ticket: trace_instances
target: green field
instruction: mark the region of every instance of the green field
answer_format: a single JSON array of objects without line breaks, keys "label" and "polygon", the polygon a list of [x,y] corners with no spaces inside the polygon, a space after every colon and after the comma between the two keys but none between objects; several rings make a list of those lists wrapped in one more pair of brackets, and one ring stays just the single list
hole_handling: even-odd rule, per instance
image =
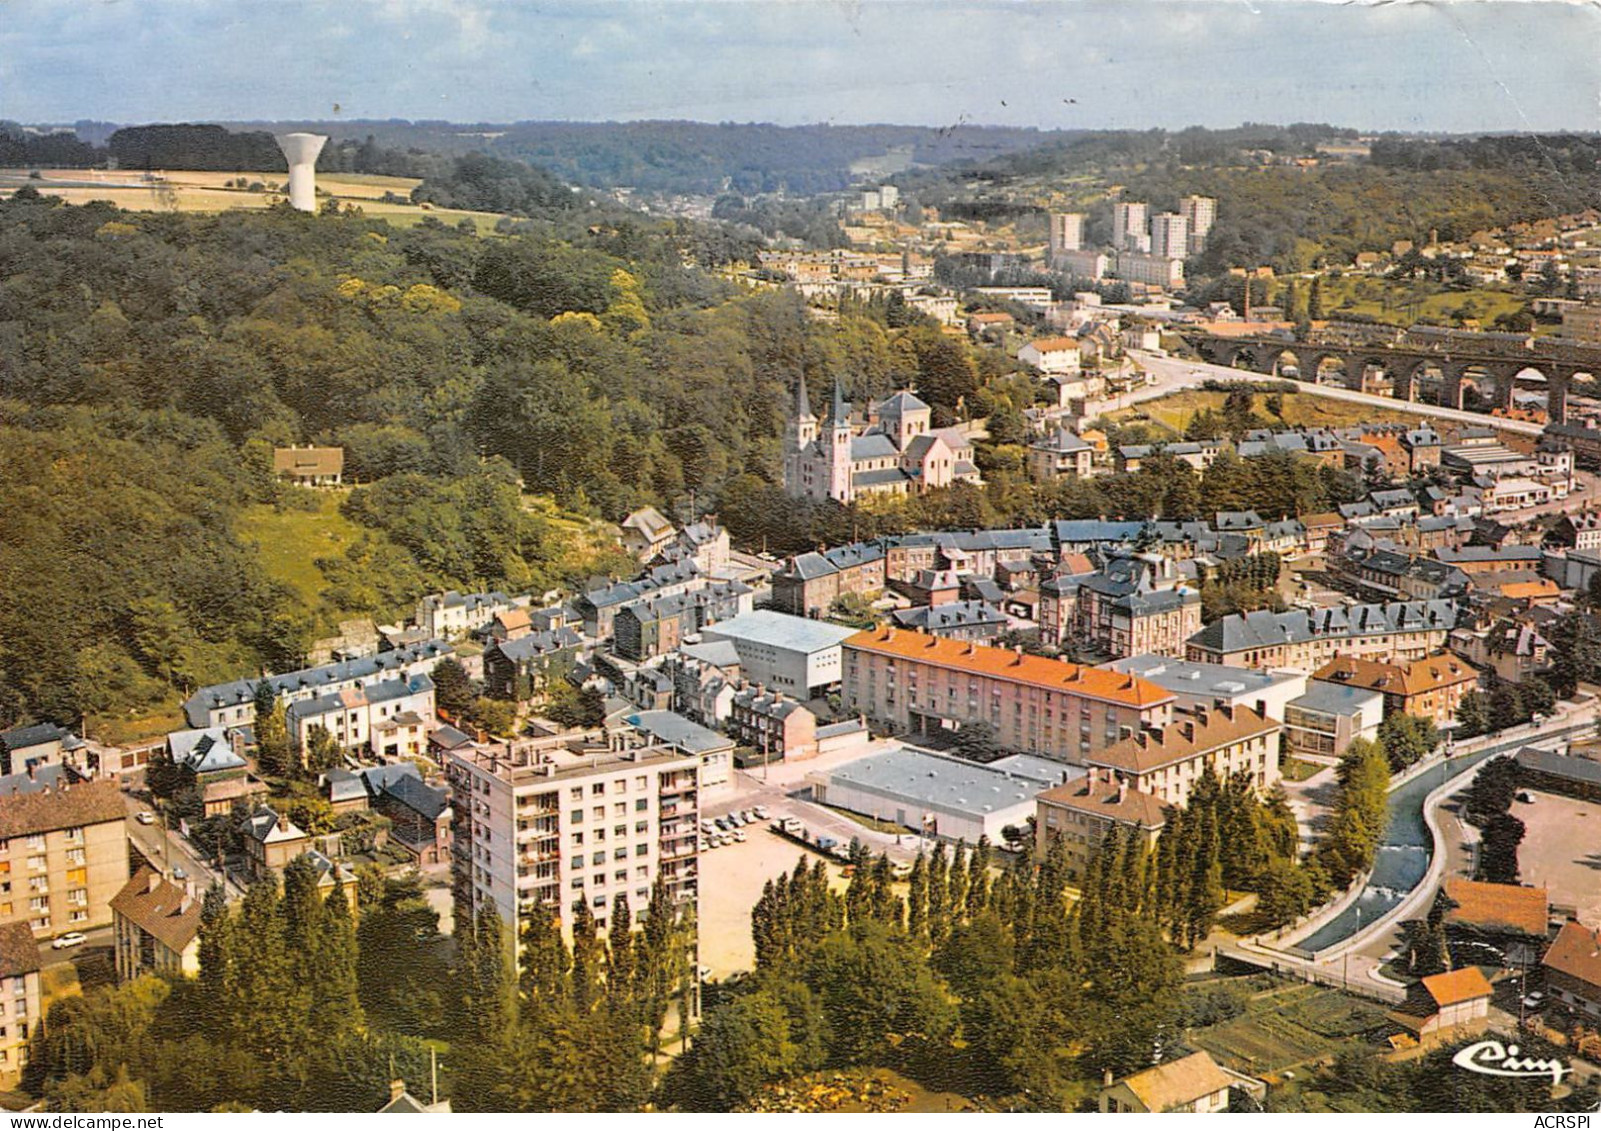
[{"label": "green field", "polygon": [[1327,1060],[1350,1048],[1369,1046],[1368,1035],[1385,1024],[1385,1013],[1378,1005],[1331,988],[1291,983],[1253,994],[1243,1015],[1190,1033],[1187,1043],[1207,1051],[1232,1068],[1255,1076],[1271,1076],[1305,1064]]},{"label": "green field", "polygon": [[[1265,408],[1265,393],[1255,395],[1254,412],[1272,427],[1337,428],[1377,422],[1417,422],[1418,415],[1397,410],[1383,409],[1311,394],[1283,393],[1283,418],[1276,417]],[[1221,392],[1192,389],[1177,392],[1109,414],[1114,421],[1125,423],[1145,418],[1181,435],[1191,418],[1204,409],[1220,412],[1227,394]]]},{"label": "green field", "polygon": [[324,577],[314,563],[318,558],[340,555],[364,534],[381,540],[382,532],[366,530],[343,516],[338,509],[350,492],[343,488],[315,492],[316,510],[280,509],[263,503],[244,509],[235,527],[241,542],[257,544],[259,560],[269,576],[290,586],[299,594],[305,608],[323,619],[329,611],[323,601]]},{"label": "green field", "polygon": [[[1444,290],[1437,282],[1390,280],[1379,277],[1344,275],[1339,277],[1324,276],[1322,283],[1323,307],[1326,318],[1335,319],[1353,315],[1372,318],[1397,325],[1409,325],[1420,320],[1456,325],[1468,318],[1477,319],[1483,329],[1489,329],[1496,316],[1522,311],[1530,297],[1522,292],[1481,287],[1458,290]],[[1307,283],[1298,283],[1304,294]]]}]

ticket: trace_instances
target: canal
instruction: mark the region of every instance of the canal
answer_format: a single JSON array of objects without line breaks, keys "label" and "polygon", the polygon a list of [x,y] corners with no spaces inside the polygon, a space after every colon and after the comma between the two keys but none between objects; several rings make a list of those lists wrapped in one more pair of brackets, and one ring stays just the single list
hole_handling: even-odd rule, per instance
[{"label": "canal", "polygon": [[1423,803],[1429,793],[1494,756],[1534,744],[1543,744],[1576,731],[1594,729],[1588,725],[1498,743],[1468,754],[1450,757],[1390,792],[1388,804],[1388,827],[1376,856],[1372,873],[1360,896],[1347,909],[1295,945],[1295,949],[1316,955],[1358,934],[1365,924],[1372,924],[1413,892],[1428,872],[1434,844],[1423,817]]}]

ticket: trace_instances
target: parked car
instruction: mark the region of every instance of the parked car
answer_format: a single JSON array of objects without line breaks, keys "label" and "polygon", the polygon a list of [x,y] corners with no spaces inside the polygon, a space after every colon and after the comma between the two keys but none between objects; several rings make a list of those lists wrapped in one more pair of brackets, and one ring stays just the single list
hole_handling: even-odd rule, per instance
[{"label": "parked car", "polygon": [[176,865],[172,870],[172,875],[175,880],[183,881],[188,878],[186,870]]},{"label": "parked car", "polygon": [[733,835],[734,841],[743,843],[747,841],[747,834],[741,830],[736,830]]},{"label": "parked car", "polygon": [[66,949],[79,946],[87,941],[87,936],[80,932],[70,932],[57,937],[51,944],[53,949]]},{"label": "parked car", "polygon": [[758,819],[758,817],[753,810],[745,810],[740,815],[743,819],[743,823],[751,823]]},{"label": "parked car", "polygon": [[752,811],[756,819],[766,821],[770,815],[768,808],[762,805],[756,805]]},{"label": "parked car", "polygon": [[135,815],[137,822],[143,825],[150,825],[154,823],[155,819],[154,814],[149,811],[141,811]]},{"label": "parked car", "polygon": [[714,823],[716,828],[721,831],[726,830],[731,826],[727,817],[718,817]]}]

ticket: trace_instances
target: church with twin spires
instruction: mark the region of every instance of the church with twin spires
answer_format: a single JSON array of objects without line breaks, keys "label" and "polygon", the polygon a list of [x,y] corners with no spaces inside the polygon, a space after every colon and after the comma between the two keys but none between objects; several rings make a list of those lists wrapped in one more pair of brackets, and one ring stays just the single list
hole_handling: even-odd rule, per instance
[{"label": "church with twin spires", "polygon": [[788,429],[785,446],[785,490],[793,496],[850,503],[863,496],[879,494],[903,495],[923,492],[961,482],[981,483],[970,441],[960,428],[933,429],[931,407],[906,390],[868,408],[864,420],[853,420],[851,408],[836,380],[831,415],[822,423],[812,414],[805,380],[798,381],[796,411]]}]

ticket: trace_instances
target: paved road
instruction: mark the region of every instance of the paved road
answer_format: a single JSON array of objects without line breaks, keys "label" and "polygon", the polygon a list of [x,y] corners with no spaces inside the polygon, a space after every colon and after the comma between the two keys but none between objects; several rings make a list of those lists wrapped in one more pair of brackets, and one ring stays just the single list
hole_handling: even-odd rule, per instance
[{"label": "paved road", "polygon": [[[1130,351],[1134,358],[1156,376],[1156,382],[1125,395],[1118,403],[1131,404],[1164,396],[1179,389],[1197,387],[1205,380],[1272,380],[1267,375],[1206,363]],[[1296,391],[1364,405],[1462,423],[1490,426],[1502,431],[1536,437],[1543,433],[1543,426],[1529,422],[1502,419],[1479,413],[1435,406],[1357,392],[1334,386],[1297,382]]]},{"label": "paved road", "polygon": [[[205,862],[176,828],[165,829],[160,813],[137,794],[124,793],[129,815],[127,825],[129,838],[133,846],[143,857],[169,874],[174,867],[180,868],[202,888],[224,878],[219,871]],[[156,813],[156,821],[149,825],[138,823],[137,814],[144,811]],[[243,890],[230,880],[227,885],[229,896],[242,896]]]}]

